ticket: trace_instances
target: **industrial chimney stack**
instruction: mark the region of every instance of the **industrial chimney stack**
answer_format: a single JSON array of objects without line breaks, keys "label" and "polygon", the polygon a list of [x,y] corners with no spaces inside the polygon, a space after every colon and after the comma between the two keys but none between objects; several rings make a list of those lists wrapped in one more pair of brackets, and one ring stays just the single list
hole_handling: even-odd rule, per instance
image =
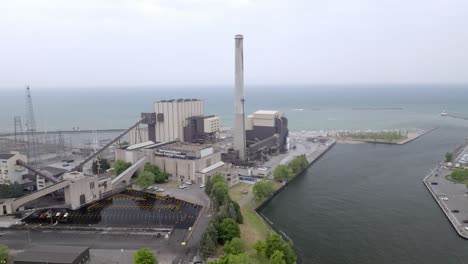
[{"label": "industrial chimney stack", "polygon": [[244,162],[246,155],[246,142],[245,125],[244,102],[244,74],[243,51],[243,35],[236,35],[235,38],[235,93],[234,104],[235,110],[234,139],[234,149],[239,151],[239,158]]}]

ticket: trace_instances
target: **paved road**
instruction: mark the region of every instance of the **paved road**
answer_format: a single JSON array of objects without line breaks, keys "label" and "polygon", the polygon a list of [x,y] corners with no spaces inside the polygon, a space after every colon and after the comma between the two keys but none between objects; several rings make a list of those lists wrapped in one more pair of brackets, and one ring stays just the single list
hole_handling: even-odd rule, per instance
[{"label": "paved road", "polygon": [[[426,179],[436,198],[443,208],[442,208],[450,218],[454,219],[455,225],[454,227],[462,234],[468,236],[468,230],[464,228],[468,226],[468,195],[466,186],[463,184],[455,183],[446,179],[445,176],[451,173],[451,170],[445,169],[443,167],[439,167],[439,172],[432,175]],[[459,210],[457,212],[453,210]]]},{"label": "paved road", "polygon": [[250,192],[247,196],[239,200],[238,203],[241,207],[242,206],[246,204],[251,201],[254,197],[255,196],[251,193]]}]

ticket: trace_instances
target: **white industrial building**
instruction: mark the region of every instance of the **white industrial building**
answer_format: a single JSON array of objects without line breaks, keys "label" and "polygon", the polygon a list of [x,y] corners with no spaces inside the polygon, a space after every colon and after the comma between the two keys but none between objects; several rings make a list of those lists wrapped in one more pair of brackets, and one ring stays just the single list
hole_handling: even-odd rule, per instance
[{"label": "white industrial building", "polygon": [[249,115],[246,122],[246,130],[251,130],[255,127],[253,126],[266,127],[274,127],[275,125],[275,119],[279,119],[283,117],[283,116],[282,112],[274,110],[259,110]]},{"label": "white industrial building", "polygon": [[7,184],[16,182],[23,183],[23,175],[27,174],[27,170],[23,167],[15,164],[17,160],[21,160],[27,162],[26,156],[18,153],[19,152],[13,152],[6,154],[0,154],[0,184]]},{"label": "white industrial building", "polygon": [[171,180],[181,182],[190,181],[201,184],[206,182],[207,177],[211,177],[214,173],[223,171],[226,165],[221,160],[221,152],[211,145],[187,143],[185,142],[177,142],[161,143],[145,142],[135,145],[129,146],[128,148],[116,150],[116,159],[124,160],[128,162],[134,163],[146,156],[149,163],[157,166],[163,171],[170,175]]},{"label": "white industrial building", "polygon": [[129,132],[129,141],[131,145],[149,141],[158,142],[169,142],[173,141],[190,142],[216,138],[220,131],[221,125],[220,118],[212,115],[204,117],[204,101],[197,99],[174,99],[170,100],[163,100],[154,102],[154,113],[142,113],[142,116],[155,115],[155,119],[152,124],[148,124],[148,127],[136,127]]},{"label": "white industrial building", "polygon": [[220,122],[220,118],[215,116],[210,117],[204,118],[204,131],[205,133],[209,133],[220,132],[221,125]]},{"label": "white industrial building", "polygon": [[175,100],[164,100],[155,102],[154,106],[154,110],[156,114],[156,142],[166,142],[178,140],[180,141],[184,141],[184,126],[186,126],[187,118],[194,116],[203,115],[204,111],[204,106],[203,101],[196,99],[179,99]]},{"label": "white industrial building", "polygon": [[131,145],[137,144],[139,143],[151,141],[149,139],[149,131],[148,127],[138,127],[129,131],[128,135],[129,137],[129,141]]}]

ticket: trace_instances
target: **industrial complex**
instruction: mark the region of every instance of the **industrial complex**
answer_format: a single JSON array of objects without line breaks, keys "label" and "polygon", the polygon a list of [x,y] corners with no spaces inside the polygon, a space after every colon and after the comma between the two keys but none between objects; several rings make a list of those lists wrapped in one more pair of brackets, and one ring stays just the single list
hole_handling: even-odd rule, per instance
[{"label": "industrial complex", "polygon": [[[235,35],[235,56],[234,125],[232,129],[223,128],[221,119],[213,113],[204,113],[205,102],[199,99],[168,99],[155,101],[152,112],[141,113],[141,119],[111,140],[87,153],[60,160],[61,155],[49,161],[41,160],[41,143],[37,140],[30,88],[27,88],[28,113],[27,118],[28,131],[17,134],[26,135],[27,139],[20,140],[21,148],[13,148],[0,154],[0,184],[19,184],[28,192],[25,196],[0,199],[0,215],[17,215],[23,217],[20,223],[37,228],[59,226],[88,228],[109,227],[114,226],[136,228],[156,228],[192,230],[201,214],[202,210],[207,204],[198,200],[188,200],[177,193],[158,193],[142,191],[133,182],[132,178],[142,171],[146,164],[156,165],[163,172],[169,176],[169,181],[178,184],[192,184],[203,187],[207,180],[216,173],[223,175],[231,186],[243,181],[253,183],[257,179],[269,176],[273,165],[267,163],[272,157],[289,151],[289,139],[288,120],[282,112],[275,110],[259,110],[247,115],[243,112],[247,102],[244,96],[243,35]],[[132,165],[119,174],[113,173],[112,169],[103,173],[93,174],[89,168],[91,163],[99,161],[103,154],[113,152],[110,159],[128,162]],[[34,202],[50,195],[61,198],[63,203],[37,206]],[[121,211],[133,215],[131,220],[120,217]],[[146,211],[138,216],[138,210],[142,208]],[[128,144],[120,144],[125,137]],[[184,238],[189,239],[192,231]],[[15,116],[15,129],[17,124]]]}]

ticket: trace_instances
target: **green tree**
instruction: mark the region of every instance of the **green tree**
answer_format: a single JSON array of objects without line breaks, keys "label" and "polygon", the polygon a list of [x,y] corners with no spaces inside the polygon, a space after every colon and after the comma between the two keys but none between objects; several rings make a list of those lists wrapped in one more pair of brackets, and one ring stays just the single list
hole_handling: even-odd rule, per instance
[{"label": "green tree", "polygon": [[130,162],[126,162],[122,160],[117,160],[113,163],[113,167],[114,169],[116,174],[118,175],[120,174],[127,169],[132,165]]},{"label": "green tree", "polygon": [[272,182],[267,180],[260,180],[255,183],[253,188],[253,192],[257,199],[263,199],[268,197],[272,195],[274,190]]},{"label": "green tree", "polygon": [[255,249],[257,254],[260,255],[264,253],[266,248],[266,243],[263,241],[259,240],[257,241],[253,244],[253,248]]},{"label": "green tree", "polygon": [[144,171],[148,171],[154,174],[155,175],[157,175],[161,173],[161,171],[159,167],[158,166],[147,163],[144,167]]},{"label": "green tree", "polygon": [[224,181],[216,181],[212,187],[211,193],[211,197],[216,197],[220,205],[226,204],[224,203],[226,202],[229,195],[229,188],[226,182]]},{"label": "green tree", "polygon": [[309,164],[305,156],[306,155],[301,155],[292,160],[288,165],[294,175],[296,175],[301,172],[309,166]]},{"label": "green tree", "polygon": [[7,246],[4,245],[0,245],[0,263],[9,263],[10,258],[9,254],[9,250]]},{"label": "green tree", "polygon": [[216,250],[217,237],[212,238],[208,232],[205,232],[202,237],[201,241],[200,242],[200,253],[202,257],[206,259],[206,258],[215,254]]},{"label": "green tree", "polygon": [[452,162],[453,158],[453,154],[449,152],[448,151],[445,155],[445,161],[448,162]]},{"label": "green tree", "polygon": [[241,212],[240,205],[235,201],[231,201],[233,205],[236,212],[236,216],[235,220],[240,224],[243,224],[243,216]]},{"label": "green tree", "polygon": [[231,218],[237,221],[237,213],[234,206],[232,202],[228,199],[228,200],[225,204],[220,207],[214,218],[215,221],[219,223],[220,221],[221,223],[223,219],[227,218]]},{"label": "green tree", "polygon": [[0,198],[14,198],[19,197],[23,195],[23,187],[17,182],[15,182],[11,184],[0,184]]},{"label": "green tree", "polygon": [[221,223],[216,226],[218,233],[218,242],[224,246],[225,242],[229,241],[236,237],[240,237],[240,231],[239,224],[234,220],[230,218],[225,218]]},{"label": "green tree", "polygon": [[225,254],[220,260],[212,262],[208,262],[211,264],[250,264],[253,262],[249,261],[249,260],[248,256],[244,253],[240,254],[236,254],[238,255],[230,254]]},{"label": "green tree", "polygon": [[156,258],[152,252],[149,248],[142,248],[134,253],[134,264],[157,264],[158,262]]},{"label": "green tree", "polygon": [[167,182],[168,178],[169,178],[169,174],[168,174],[165,172],[160,172],[159,174],[155,174],[154,181],[156,183],[163,183]]},{"label": "green tree", "polygon": [[213,241],[217,241],[218,236],[218,232],[215,226],[212,222],[210,222],[205,232],[206,233],[211,237]]},{"label": "green tree", "polygon": [[239,238],[234,238],[230,241],[226,242],[223,248],[225,254],[233,254],[235,255],[240,254],[245,252],[245,242]]},{"label": "green tree", "polygon": [[217,182],[226,182],[226,181],[222,175],[218,173],[215,174],[209,178],[208,179],[205,185],[205,191],[207,195],[211,196],[211,193],[213,185]]},{"label": "green tree", "polygon": [[136,180],[136,184],[146,189],[147,188],[154,183],[154,174],[148,171],[143,171],[137,176]]},{"label": "green tree", "polygon": [[286,261],[284,260],[284,256],[283,252],[279,251],[280,250],[275,250],[273,254],[271,255],[270,260],[270,264],[286,264]]},{"label": "green tree", "polygon": [[288,180],[292,175],[292,173],[290,169],[287,165],[278,165],[273,172],[273,176],[275,180],[279,181]]},{"label": "green tree", "polygon": [[285,260],[286,264],[294,264],[297,259],[297,257],[291,246],[291,244],[283,240],[279,235],[275,234],[273,234],[267,238],[266,243],[265,254],[268,258],[272,258],[271,257],[276,250],[280,251],[284,254],[283,259]]}]

